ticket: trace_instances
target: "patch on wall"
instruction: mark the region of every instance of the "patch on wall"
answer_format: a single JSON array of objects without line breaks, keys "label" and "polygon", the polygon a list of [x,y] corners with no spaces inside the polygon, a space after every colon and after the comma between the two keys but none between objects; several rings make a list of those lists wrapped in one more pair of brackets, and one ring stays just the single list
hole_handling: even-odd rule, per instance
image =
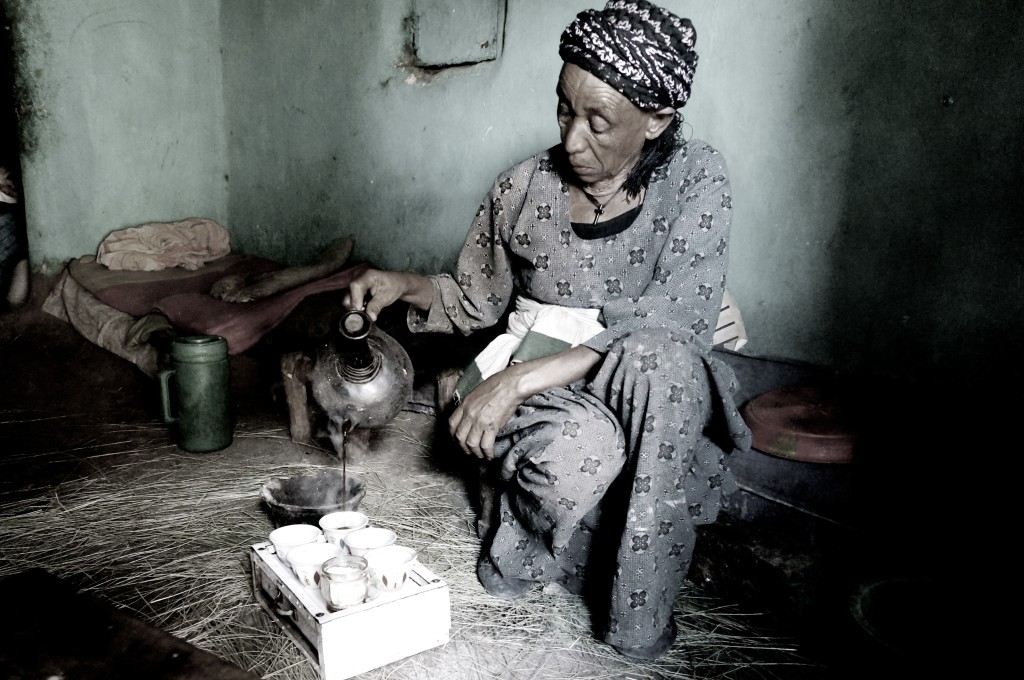
[{"label": "patch on wall", "polygon": [[466,65],[495,60],[500,54],[507,0],[414,0],[414,19],[411,26],[414,57],[413,65],[423,68],[442,68],[460,65]]}]

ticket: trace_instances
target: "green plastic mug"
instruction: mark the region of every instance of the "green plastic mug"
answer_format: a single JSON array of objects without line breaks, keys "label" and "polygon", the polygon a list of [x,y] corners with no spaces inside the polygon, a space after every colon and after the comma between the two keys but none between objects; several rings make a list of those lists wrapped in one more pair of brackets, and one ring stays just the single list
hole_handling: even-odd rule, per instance
[{"label": "green plastic mug", "polygon": [[164,422],[175,426],[179,446],[186,451],[199,453],[217,451],[230,445],[233,438],[233,421],[230,405],[230,370],[226,340],[221,336],[200,335],[180,337],[173,341],[171,351],[172,367],[158,373]]}]

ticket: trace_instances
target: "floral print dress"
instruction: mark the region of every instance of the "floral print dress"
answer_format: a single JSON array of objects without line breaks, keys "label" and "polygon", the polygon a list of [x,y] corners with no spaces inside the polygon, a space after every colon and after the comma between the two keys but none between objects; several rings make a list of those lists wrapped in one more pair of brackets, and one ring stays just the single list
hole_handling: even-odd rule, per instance
[{"label": "floral print dress", "polygon": [[750,447],[750,435],[732,400],[737,387],[732,369],[711,354],[711,342],[725,288],[728,237],[732,205],[726,165],[720,153],[702,141],[690,140],[652,178],[639,214],[626,229],[610,234],[599,225],[573,225],[569,219],[569,189],[558,168],[556,147],[531,157],[501,174],[481,204],[452,273],[432,277],[435,301],[426,313],[411,308],[408,322],[413,331],[470,333],[496,324],[517,294],[545,303],[600,310],[605,330],[583,343],[605,356],[591,376],[566,387],[549,390],[528,399],[499,433],[495,446],[496,499],[494,516],[481,518],[483,548],[503,577],[558,583],[575,592],[588,594],[608,643],[629,649],[650,646],[670,627],[674,600],[688,572],[698,526],[716,520],[722,496],[734,483],[726,464],[726,453]]}]

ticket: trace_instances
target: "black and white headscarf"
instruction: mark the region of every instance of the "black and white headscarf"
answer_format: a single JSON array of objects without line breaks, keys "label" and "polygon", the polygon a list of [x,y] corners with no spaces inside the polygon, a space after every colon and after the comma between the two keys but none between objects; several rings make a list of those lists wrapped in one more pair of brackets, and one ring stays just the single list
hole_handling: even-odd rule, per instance
[{"label": "black and white headscarf", "polygon": [[574,21],[562,32],[559,53],[563,61],[579,66],[614,88],[641,109],[654,110],[664,107],[680,108],[688,101],[698,57],[694,49],[697,34],[689,19],[679,17],[645,0],[610,0],[602,11],[590,10],[579,13]]}]

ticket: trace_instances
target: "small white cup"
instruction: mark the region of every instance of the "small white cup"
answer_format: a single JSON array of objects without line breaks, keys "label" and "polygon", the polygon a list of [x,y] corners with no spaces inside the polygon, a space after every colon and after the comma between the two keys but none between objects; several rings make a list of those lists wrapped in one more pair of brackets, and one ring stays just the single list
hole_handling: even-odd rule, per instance
[{"label": "small white cup", "polygon": [[397,538],[395,532],[388,529],[377,527],[367,527],[353,531],[345,537],[344,541],[350,553],[356,556],[364,556],[368,551],[394,544]]},{"label": "small white cup", "polygon": [[307,524],[290,524],[275,529],[269,535],[269,539],[274,546],[278,558],[286,564],[290,564],[287,558],[290,551],[298,546],[310,543],[322,543],[326,541],[324,534],[318,527]]},{"label": "small white cup", "polygon": [[308,588],[318,588],[321,576],[320,570],[324,562],[338,556],[342,553],[340,546],[332,543],[309,543],[297,546],[288,553],[288,559],[295,574],[301,584]]},{"label": "small white cup", "polygon": [[410,571],[417,558],[417,552],[411,548],[395,545],[369,550],[364,556],[370,571],[377,583],[386,591],[394,591],[399,589],[407,582]]},{"label": "small white cup", "polygon": [[324,515],[319,521],[319,526],[323,531],[328,542],[340,545],[343,551],[347,551],[344,541],[345,536],[368,525],[369,519],[366,514],[358,511],[336,511]]}]

